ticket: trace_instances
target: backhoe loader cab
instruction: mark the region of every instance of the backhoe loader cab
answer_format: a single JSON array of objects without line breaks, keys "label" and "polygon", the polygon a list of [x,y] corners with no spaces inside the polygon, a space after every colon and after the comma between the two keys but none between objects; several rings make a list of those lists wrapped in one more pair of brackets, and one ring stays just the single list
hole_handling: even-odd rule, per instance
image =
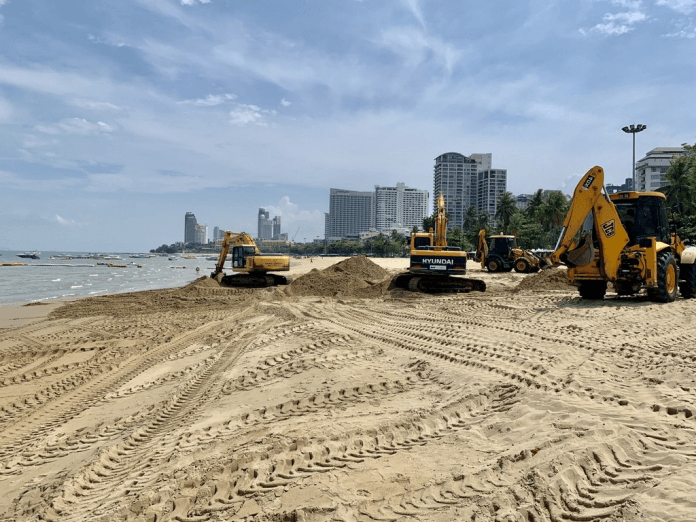
[{"label": "backhoe loader cab", "polygon": [[561,264],[568,266],[568,279],[578,287],[581,297],[588,299],[603,299],[609,282],[619,295],[632,295],[645,288],[650,299],[659,302],[670,302],[675,300],[679,291],[684,298],[696,297],[696,248],[686,246],[671,229],[667,214],[664,194],[656,192],[622,192],[606,195],[603,190],[604,173],[602,167],[594,167],[588,171],[578,183],[555,250],[545,258],[544,265],[549,266]]}]

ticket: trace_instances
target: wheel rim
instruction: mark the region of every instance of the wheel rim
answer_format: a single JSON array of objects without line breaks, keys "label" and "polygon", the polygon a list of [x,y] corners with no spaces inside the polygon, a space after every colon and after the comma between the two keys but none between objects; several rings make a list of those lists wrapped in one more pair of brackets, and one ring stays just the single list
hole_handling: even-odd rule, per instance
[{"label": "wheel rim", "polygon": [[676,274],[675,265],[671,264],[667,266],[666,275],[666,288],[669,294],[674,292],[676,288]]},{"label": "wheel rim", "polygon": [[491,271],[496,271],[498,267],[497,263],[495,261],[491,261],[489,264],[489,267]]},{"label": "wheel rim", "polygon": [[522,261],[521,261],[517,263],[517,270],[521,272],[525,271],[526,269],[526,263]]}]

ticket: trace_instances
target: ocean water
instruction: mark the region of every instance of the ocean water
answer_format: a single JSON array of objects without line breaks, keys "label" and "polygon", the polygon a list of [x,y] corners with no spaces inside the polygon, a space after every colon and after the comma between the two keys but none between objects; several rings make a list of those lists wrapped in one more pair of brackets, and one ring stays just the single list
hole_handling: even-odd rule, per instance
[{"label": "ocean water", "polygon": [[[60,254],[83,255],[87,253],[65,252],[41,252],[39,260],[23,259],[16,256],[21,251],[0,251],[0,263],[24,263],[28,265],[14,267],[0,266],[0,304],[23,304],[36,301],[68,300],[72,298],[184,286],[202,275],[209,275],[214,269],[215,261],[205,260],[206,256],[200,255],[195,259],[185,259],[178,255],[172,262],[166,257],[159,257],[139,259],[130,258],[128,254],[116,254],[122,258],[117,260],[87,259],[62,260],[57,258]],[[127,266],[124,268],[108,267],[105,263],[109,263]],[[52,255],[57,259],[49,259]]]}]

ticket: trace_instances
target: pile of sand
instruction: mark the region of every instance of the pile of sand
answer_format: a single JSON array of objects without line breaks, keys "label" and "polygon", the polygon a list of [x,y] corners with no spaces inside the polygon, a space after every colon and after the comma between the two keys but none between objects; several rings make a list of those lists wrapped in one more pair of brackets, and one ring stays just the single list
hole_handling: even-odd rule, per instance
[{"label": "pile of sand", "polygon": [[550,268],[527,276],[515,287],[514,292],[525,291],[548,291],[552,290],[567,291],[572,291],[576,289],[568,280],[567,270],[563,268]]},{"label": "pile of sand", "polygon": [[344,260],[323,270],[314,269],[308,273],[301,276],[294,280],[285,290],[287,294],[295,296],[348,297],[367,298],[376,297],[386,294],[390,279],[390,273],[372,261],[363,256],[356,256]]}]

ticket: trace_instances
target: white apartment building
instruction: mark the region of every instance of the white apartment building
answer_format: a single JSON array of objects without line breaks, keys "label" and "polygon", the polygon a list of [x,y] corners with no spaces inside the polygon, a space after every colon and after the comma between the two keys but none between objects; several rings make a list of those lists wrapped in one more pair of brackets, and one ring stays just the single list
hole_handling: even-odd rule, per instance
[{"label": "white apartment building", "polygon": [[454,152],[450,152],[438,156],[435,160],[433,194],[433,212],[437,212],[437,199],[440,193],[444,194],[446,208],[449,218],[448,229],[463,228],[466,211],[469,206],[477,207],[477,190],[476,192],[478,164],[476,160]]},{"label": "white apartment building", "polygon": [[406,187],[404,183],[400,182],[394,187],[387,187],[375,186],[375,227],[378,232],[388,233],[395,229],[402,231],[410,231],[415,226],[422,227],[423,219],[428,216],[428,203],[429,195],[427,191]]},{"label": "white apartment building", "polygon": [[478,172],[477,195],[477,210],[480,212],[487,211],[490,217],[489,221],[490,227],[497,227],[497,221],[495,217],[497,210],[498,203],[506,191],[507,169],[489,169]]},{"label": "white apartment building", "polygon": [[450,219],[447,229],[459,228],[464,229],[464,223],[468,207],[473,207],[479,212],[486,210],[489,214],[493,225],[498,202],[506,190],[507,173],[506,169],[492,169],[492,153],[473,153],[469,158],[459,153],[450,152],[442,155],[435,159],[434,178],[433,208],[436,212],[437,198],[441,191],[445,198],[446,210]]},{"label": "white apartment building", "polygon": [[636,185],[638,191],[654,191],[661,187],[669,185],[669,182],[665,180],[665,175],[673,159],[686,154],[686,150],[681,147],[658,147],[648,152],[645,157],[636,162]]},{"label": "white apartment building", "polygon": [[348,237],[359,237],[360,233],[368,231],[375,226],[374,222],[375,210],[375,193],[330,188],[329,212],[326,221],[325,237],[329,241],[339,240]]}]

